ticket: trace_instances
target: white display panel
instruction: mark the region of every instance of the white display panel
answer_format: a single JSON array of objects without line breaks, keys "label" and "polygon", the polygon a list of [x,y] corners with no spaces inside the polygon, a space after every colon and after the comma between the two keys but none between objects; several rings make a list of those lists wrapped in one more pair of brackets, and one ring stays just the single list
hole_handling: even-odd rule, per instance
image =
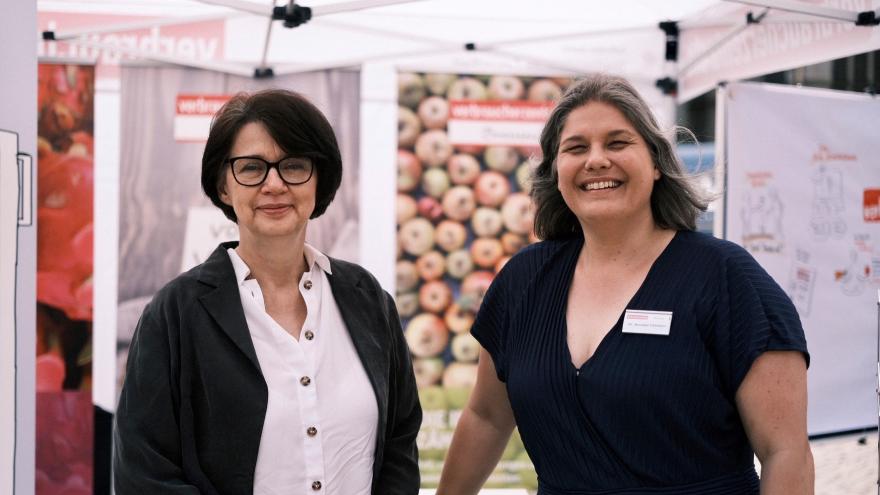
[{"label": "white display panel", "polygon": [[3,399],[0,403],[0,493],[12,493],[14,476],[15,414],[15,400],[8,400],[15,397],[15,355],[16,343],[15,332],[16,326],[15,321],[17,238],[19,215],[19,188],[18,137],[14,132],[0,130],[0,395]]},{"label": "white display panel", "polygon": [[725,216],[727,238],[747,248],[793,300],[803,323],[812,360],[808,375],[809,397],[808,424],[810,435],[877,426],[876,369],[877,327],[877,291],[880,281],[880,161],[876,146],[879,137],[880,101],[869,95],[764,84],[743,83],[730,85],[722,92],[726,114],[727,199]]}]

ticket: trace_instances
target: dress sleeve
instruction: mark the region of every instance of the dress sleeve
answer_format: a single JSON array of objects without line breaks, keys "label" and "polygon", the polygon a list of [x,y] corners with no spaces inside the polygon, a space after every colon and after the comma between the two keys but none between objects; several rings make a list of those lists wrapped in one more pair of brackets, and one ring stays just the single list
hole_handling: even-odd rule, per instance
[{"label": "dress sleeve", "polygon": [[508,295],[510,291],[507,286],[509,277],[508,263],[495,278],[486,293],[481,304],[470,332],[482,346],[492,357],[499,380],[506,383],[507,373],[507,368],[505,348],[506,334],[508,323]]},{"label": "dress sleeve", "polygon": [[715,338],[719,358],[727,362],[721,363],[720,369],[729,391],[733,397],[756,358],[766,351],[800,351],[809,366],[809,357],[804,333],[799,316],[789,297],[773,279],[748,252],[739,248],[726,261],[717,300]]}]

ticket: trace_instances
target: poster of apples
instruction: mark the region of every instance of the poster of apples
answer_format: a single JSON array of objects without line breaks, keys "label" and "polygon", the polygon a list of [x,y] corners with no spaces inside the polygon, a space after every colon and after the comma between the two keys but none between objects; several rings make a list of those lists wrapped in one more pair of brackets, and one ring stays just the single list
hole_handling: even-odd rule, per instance
[{"label": "poster of apples", "polygon": [[93,185],[93,164],[94,66],[40,63],[38,70],[38,173],[37,250],[36,423],[36,494],[92,494],[94,418],[91,389],[92,363]]},{"label": "poster of apples", "polygon": [[[536,240],[533,233],[533,209],[528,195],[530,167],[537,163],[539,134],[554,104],[570,81],[566,78],[399,73],[397,212],[398,251],[396,268],[397,306],[411,351],[425,419],[418,438],[423,487],[436,487],[455,425],[475,383],[479,345],[469,332],[486,289],[506,261],[522,247]],[[487,483],[486,488],[537,487],[537,477],[516,431]]]}]

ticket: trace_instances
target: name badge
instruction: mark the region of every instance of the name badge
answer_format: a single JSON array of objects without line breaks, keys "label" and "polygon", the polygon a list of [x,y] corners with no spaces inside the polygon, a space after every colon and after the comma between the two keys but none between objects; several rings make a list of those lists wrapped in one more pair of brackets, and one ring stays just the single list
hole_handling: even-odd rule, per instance
[{"label": "name badge", "polygon": [[658,335],[668,336],[670,331],[672,316],[672,311],[660,311],[638,310],[627,309],[624,316],[622,331],[624,333]]}]

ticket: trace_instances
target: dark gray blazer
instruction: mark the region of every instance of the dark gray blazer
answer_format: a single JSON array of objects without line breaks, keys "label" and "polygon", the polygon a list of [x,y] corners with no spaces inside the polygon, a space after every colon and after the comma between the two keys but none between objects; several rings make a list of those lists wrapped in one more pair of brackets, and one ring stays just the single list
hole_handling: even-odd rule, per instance
[{"label": "dark gray blazer", "polygon": [[[176,278],[157,293],[145,309],[131,343],[126,377],[116,415],[113,462],[115,491],[118,495],[141,494],[251,494],[268,393],[245,319],[233,266],[225,250],[238,243],[224,243],[202,264]],[[393,300],[365,269],[347,262],[331,259],[332,275],[328,276],[333,294],[375,394],[379,413],[372,493],[378,495],[417,494],[420,482],[417,460],[416,438],[422,418],[410,357]]]}]

